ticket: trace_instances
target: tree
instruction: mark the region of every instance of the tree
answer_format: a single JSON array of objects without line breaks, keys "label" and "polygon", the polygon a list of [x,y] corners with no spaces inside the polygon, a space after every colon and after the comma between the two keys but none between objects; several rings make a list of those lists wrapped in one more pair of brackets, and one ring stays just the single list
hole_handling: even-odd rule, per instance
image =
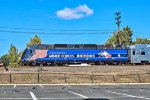
[{"label": "tree", "polygon": [[18,57],[19,57],[17,48],[15,48],[17,47],[11,44],[10,48],[8,52],[9,52],[8,56],[9,60],[9,66],[13,67],[17,67],[19,63]]},{"label": "tree", "polygon": [[1,56],[0,60],[2,61],[3,65],[4,66],[8,66],[9,64],[9,56],[10,55],[6,54],[2,56]]},{"label": "tree", "polygon": [[[119,36],[121,44],[123,44],[127,46],[131,45],[132,43],[132,39],[133,31],[129,28],[131,27],[126,26],[128,27],[123,28],[123,30],[119,32]],[[117,44],[117,39],[116,32],[114,32],[113,35],[114,36],[112,36],[107,40],[106,44],[110,44],[116,46]]]},{"label": "tree", "polygon": [[133,31],[129,28],[131,27],[126,26],[128,27],[123,28],[123,31],[121,36],[122,44],[128,45],[126,46],[132,45],[132,39]]},{"label": "tree", "polygon": [[110,37],[105,44],[106,44],[109,45],[107,44],[115,46],[117,42],[116,33],[115,31],[113,34],[114,35]]},{"label": "tree", "polygon": [[26,44],[27,46],[28,47],[34,44],[41,44],[42,43],[40,37],[39,38],[36,34],[34,37],[30,39],[30,42]]},{"label": "tree", "polygon": [[150,44],[150,40],[146,38],[136,38],[136,41],[132,43],[135,44]]},{"label": "tree", "polygon": [[18,58],[20,62],[21,58],[22,54],[23,54],[24,50],[22,50],[18,53],[19,58]]}]

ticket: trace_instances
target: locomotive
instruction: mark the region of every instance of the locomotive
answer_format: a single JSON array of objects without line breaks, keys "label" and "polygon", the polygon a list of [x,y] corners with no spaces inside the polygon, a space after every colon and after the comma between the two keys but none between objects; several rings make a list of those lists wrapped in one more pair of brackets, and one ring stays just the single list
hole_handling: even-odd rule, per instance
[{"label": "locomotive", "polygon": [[138,44],[127,47],[114,47],[96,44],[48,44],[50,45],[44,44],[35,44],[31,46],[26,48],[24,51],[22,55],[21,60],[22,65],[34,65],[32,66],[41,65],[41,66],[48,65],[53,66],[57,65],[64,66],[62,65],[76,64],[80,64],[85,63],[95,65],[104,65],[108,64],[112,65],[125,64],[141,64],[150,63],[150,44]]}]

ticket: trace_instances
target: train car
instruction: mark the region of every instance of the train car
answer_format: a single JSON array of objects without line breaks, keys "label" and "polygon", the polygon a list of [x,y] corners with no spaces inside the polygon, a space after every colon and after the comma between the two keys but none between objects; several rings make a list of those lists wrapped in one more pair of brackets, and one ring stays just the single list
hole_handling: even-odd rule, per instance
[{"label": "train car", "polygon": [[149,64],[150,62],[150,44],[138,44],[130,46],[130,51],[129,56],[130,54],[129,60],[130,58],[130,63],[135,64]]},{"label": "train car", "polygon": [[66,65],[74,63],[80,63],[97,64],[112,64],[116,65],[120,63],[129,63],[128,50],[127,48],[121,48],[105,47],[104,45],[90,44],[56,44],[52,45],[40,44],[35,44],[25,49],[25,50],[21,58],[22,60],[22,64],[25,65],[62,65]]}]

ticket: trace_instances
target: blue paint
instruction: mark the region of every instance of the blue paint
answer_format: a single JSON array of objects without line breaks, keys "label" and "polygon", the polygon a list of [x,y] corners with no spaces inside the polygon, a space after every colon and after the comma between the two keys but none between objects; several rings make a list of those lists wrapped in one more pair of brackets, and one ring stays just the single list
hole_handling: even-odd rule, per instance
[{"label": "blue paint", "polygon": [[109,53],[110,54],[127,54],[127,50],[125,49],[121,50],[117,50],[113,49],[115,50],[48,50],[47,54],[48,52],[48,55],[53,54],[97,54],[105,51]]},{"label": "blue paint", "polygon": [[[48,50],[47,54],[50,55],[73,55],[76,57],[70,57],[72,58],[66,57],[67,58],[62,57],[56,58],[52,57],[54,58],[49,58],[49,56],[48,56],[44,58],[38,58],[35,60],[40,61],[127,61],[128,59],[128,50],[126,49],[120,50],[116,50],[112,49],[114,50]],[[101,52],[106,52],[110,54],[112,56],[108,58],[106,57],[101,57],[100,58],[99,53],[103,53]],[[93,55],[96,57],[82,57],[80,58],[76,56],[81,54],[84,55]],[[117,55],[121,55],[120,57]]]}]

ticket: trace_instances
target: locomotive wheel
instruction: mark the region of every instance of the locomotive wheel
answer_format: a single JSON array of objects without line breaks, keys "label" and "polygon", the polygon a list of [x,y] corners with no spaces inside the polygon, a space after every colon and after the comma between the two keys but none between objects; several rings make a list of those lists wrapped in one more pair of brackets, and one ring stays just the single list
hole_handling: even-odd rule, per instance
[{"label": "locomotive wheel", "polygon": [[96,61],[95,64],[96,65],[100,65],[100,62]]},{"label": "locomotive wheel", "polygon": [[115,61],[114,63],[113,61],[113,65],[118,65],[119,63]]},{"label": "locomotive wheel", "polygon": [[58,63],[58,66],[63,66],[63,63]]},{"label": "locomotive wheel", "polygon": [[108,61],[104,63],[106,64],[104,65],[112,65],[112,62]]},{"label": "locomotive wheel", "polygon": [[35,61],[34,63],[33,61],[32,66],[36,66],[37,65]]},{"label": "locomotive wheel", "polygon": [[42,67],[43,65],[41,62],[40,66]]},{"label": "locomotive wheel", "polygon": [[105,65],[105,62],[100,62],[100,65]]}]

